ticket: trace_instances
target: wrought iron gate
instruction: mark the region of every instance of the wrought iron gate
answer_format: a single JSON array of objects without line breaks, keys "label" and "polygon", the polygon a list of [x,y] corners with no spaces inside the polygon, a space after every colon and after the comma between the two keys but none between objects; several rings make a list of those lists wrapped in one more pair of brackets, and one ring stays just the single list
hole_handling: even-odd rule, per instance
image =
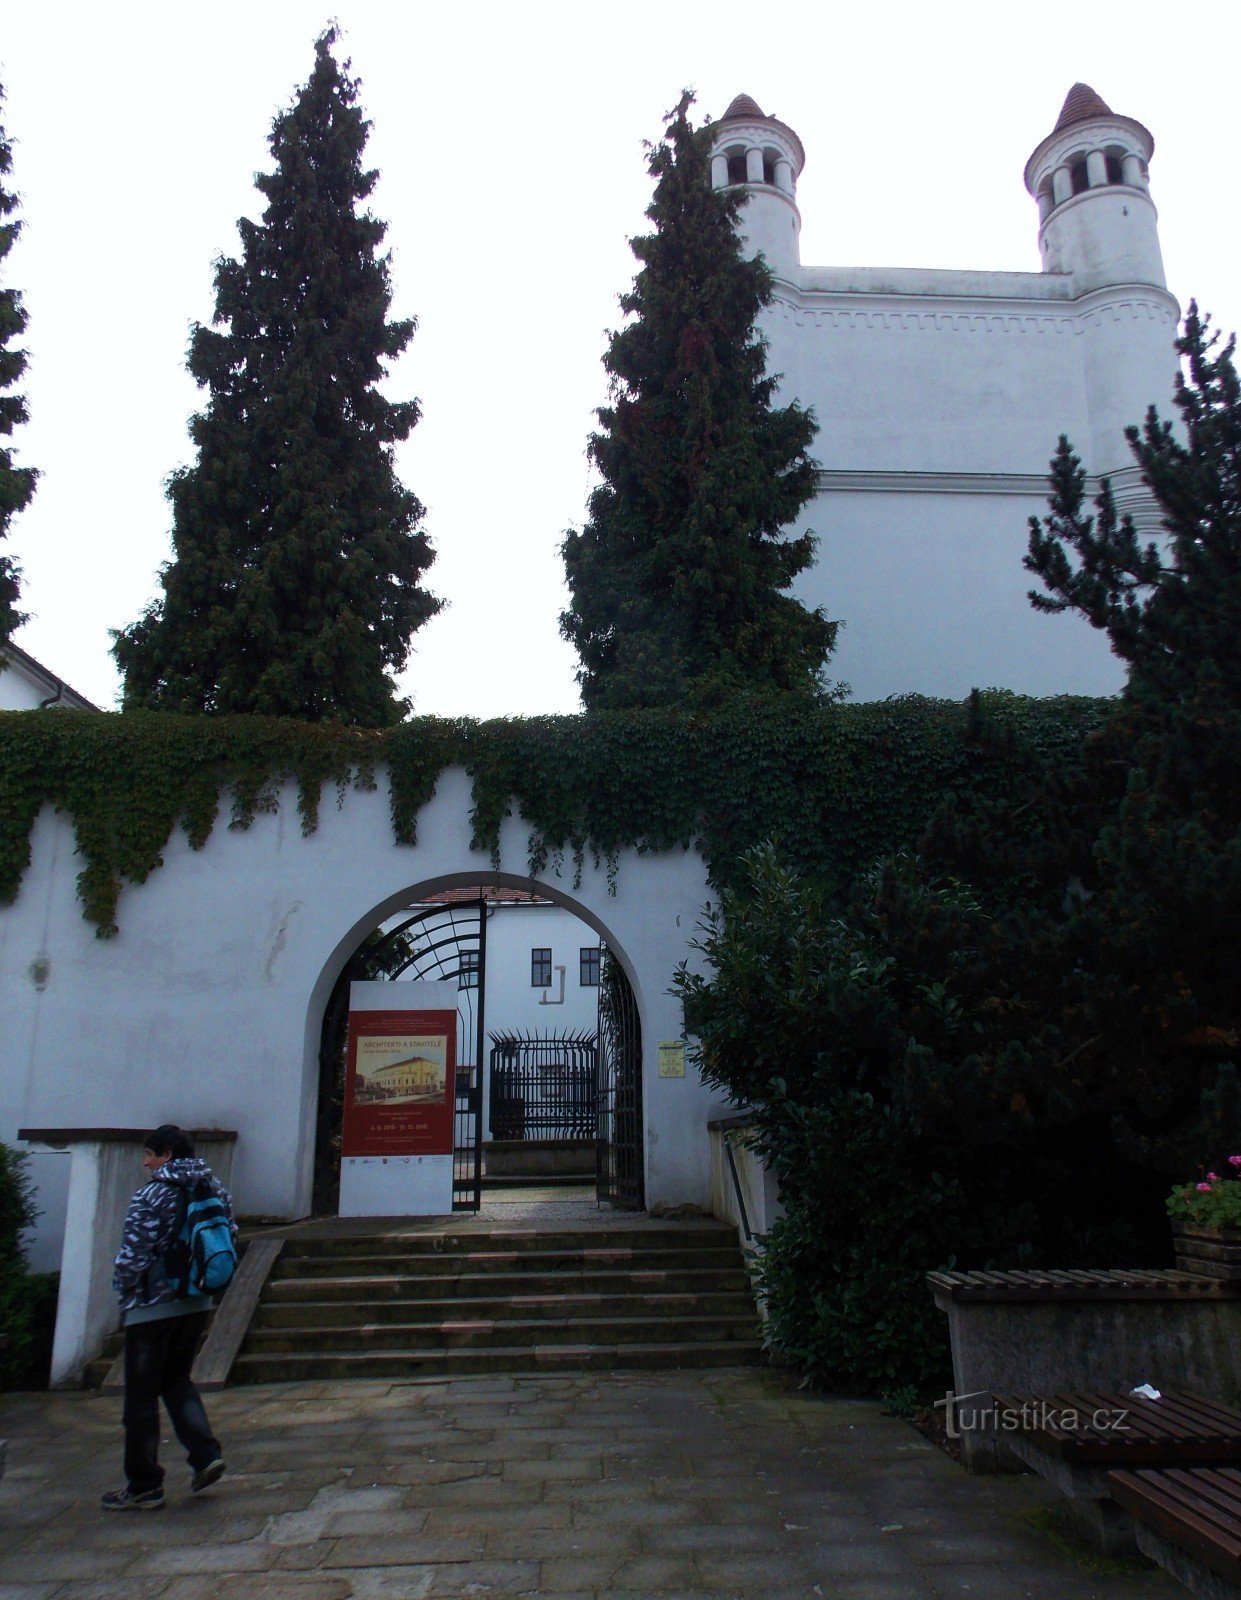
[{"label": "wrought iron gate", "polygon": [[489,1124],[493,1140],[594,1140],[597,1135],[597,1047],[595,1035],[568,1030],[558,1033],[493,1035],[490,1057]]},{"label": "wrought iron gate", "polygon": [[414,907],[393,927],[375,932],[347,963],[329,999],[322,1033],[314,1198],[316,1212],[336,1210],[339,1175],[339,1148],[350,982],[363,980],[456,981],[458,1018],[456,1108],[454,1123],[453,1210],[478,1210],[481,1202],[481,1120],[487,918],[485,901],[479,899]]},{"label": "wrought iron gate", "polygon": [[641,1071],[642,1059],[640,1022],[634,992],[622,968],[605,946],[601,963],[598,1022],[597,1114],[597,1188],[599,1200],[626,1209],[641,1210],[644,1204]]}]

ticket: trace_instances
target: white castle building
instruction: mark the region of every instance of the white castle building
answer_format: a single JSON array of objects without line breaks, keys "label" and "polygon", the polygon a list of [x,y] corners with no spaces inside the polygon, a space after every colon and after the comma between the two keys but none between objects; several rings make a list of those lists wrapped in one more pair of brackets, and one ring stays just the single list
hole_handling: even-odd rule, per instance
[{"label": "white castle building", "polygon": [[822,466],[820,494],[804,516],[821,540],[816,566],[798,581],[798,597],[846,623],[830,671],[864,701],[910,691],[961,699],[975,685],[1037,694],[1115,692],[1123,676],[1102,635],[1075,616],[1037,614],[1026,597],[1035,580],[1023,569],[1028,517],[1046,512],[1048,464],[1060,433],[1068,434],[1094,483],[1105,475],[1143,531],[1157,531],[1157,515],[1141,483],[1122,431],[1153,404],[1170,415],[1179,306],[1166,287],[1147,169],[1155,142],[1142,123],[1113,113],[1093,89],[1074,84],[1054,126],[1025,163],[1025,185],[1038,207],[1040,273],[807,266],[800,261],[797,181],[806,159],[797,133],[740,95],[712,130],[712,183],[746,189],[742,223],[748,246],[763,253],[776,276],[775,299],[762,320],[770,371],[782,374],[781,394],[813,408],[821,428],[812,450]]}]

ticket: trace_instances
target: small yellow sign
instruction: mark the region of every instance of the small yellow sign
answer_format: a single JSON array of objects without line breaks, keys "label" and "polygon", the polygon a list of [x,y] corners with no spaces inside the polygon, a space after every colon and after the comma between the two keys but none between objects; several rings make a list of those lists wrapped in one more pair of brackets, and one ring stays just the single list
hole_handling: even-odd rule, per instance
[{"label": "small yellow sign", "polygon": [[685,1045],[682,1040],[660,1042],[658,1046],[658,1077],[663,1078],[684,1078],[686,1074],[685,1061]]}]

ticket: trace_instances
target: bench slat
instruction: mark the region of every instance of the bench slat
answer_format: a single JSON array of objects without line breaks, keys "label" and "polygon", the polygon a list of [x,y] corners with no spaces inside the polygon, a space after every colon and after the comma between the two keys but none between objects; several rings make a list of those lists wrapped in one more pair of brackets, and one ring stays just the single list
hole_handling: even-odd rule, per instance
[{"label": "bench slat", "polygon": [[[1067,1393],[1030,1395],[994,1394],[995,1406],[1021,1418],[1026,1424],[1018,1430],[1027,1441],[1069,1463],[1120,1463],[1170,1466],[1177,1463],[1234,1462],[1241,1459],[1241,1412],[1192,1395],[1171,1392],[1157,1402],[1110,1392],[1079,1391]],[[1122,1427],[1094,1426],[1091,1418],[1123,1411],[1127,1414]]]},{"label": "bench slat", "polygon": [[1241,1284],[1167,1269],[1103,1269],[1096,1271],[1076,1269],[1059,1271],[1018,1270],[989,1272],[934,1272],[927,1275],[928,1286],[955,1301],[1015,1303],[1069,1300],[1130,1300],[1155,1299],[1196,1300],[1241,1299]]},{"label": "bench slat", "polygon": [[[1146,1470],[1140,1472],[1116,1471],[1108,1475],[1116,1500],[1133,1514],[1135,1519],[1225,1578],[1235,1581],[1241,1576],[1241,1481],[1230,1484],[1223,1473],[1203,1469],[1175,1473]],[[1203,1497],[1208,1489],[1212,1499]]]},{"label": "bench slat", "polygon": [[1165,1473],[1166,1478],[1184,1494],[1197,1496],[1215,1508],[1224,1527],[1241,1540],[1241,1474],[1236,1469],[1180,1468],[1168,1468]]}]

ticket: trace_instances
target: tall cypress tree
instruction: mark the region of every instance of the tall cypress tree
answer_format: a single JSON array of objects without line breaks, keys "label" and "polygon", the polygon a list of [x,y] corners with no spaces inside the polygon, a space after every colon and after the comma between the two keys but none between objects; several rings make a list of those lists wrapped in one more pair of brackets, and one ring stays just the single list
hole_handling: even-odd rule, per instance
[{"label": "tall cypress tree", "polygon": [[[1183,429],[1177,432],[1151,408],[1143,428],[1128,428],[1129,445],[1161,513],[1165,540],[1143,544],[1129,516],[1118,516],[1109,484],[1103,483],[1092,516],[1085,512],[1085,474],[1064,437],[1053,462],[1051,514],[1040,523],[1032,518],[1027,568],[1041,577],[1046,592],[1031,595],[1041,610],[1076,610],[1102,630],[1130,672],[1111,727],[1089,752],[1088,773],[1106,808],[1086,869],[1092,893],[1081,909],[1065,966],[1086,976],[1079,1025],[1105,1041],[1132,1081],[1146,1073],[1190,1106],[1222,1071],[1234,1100],[1241,1073],[1241,1018],[1235,954],[1241,939],[1241,388],[1232,339],[1222,344],[1192,302],[1177,347],[1184,363],[1174,394]],[[1222,1128],[1203,1135],[1202,1154],[1226,1155]]]},{"label": "tall cypress tree", "polygon": [[[28,417],[24,396],[10,392],[21,378],[28,362],[25,350],[11,348],[12,341],[20,337],[28,324],[20,292],[8,287],[0,287],[0,438],[8,438]],[[0,541],[7,537],[11,518],[28,504],[34,492],[38,472],[31,468],[15,466],[10,448],[0,444]],[[4,126],[0,123],[0,269],[19,235],[22,224],[15,214],[19,200],[8,186],[12,163],[11,148]],[[13,559],[0,553],[0,648],[5,644],[16,627],[26,619],[18,609],[21,573]],[[5,97],[0,85],[0,107]]]},{"label": "tall cypress tree", "polygon": [[418,402],[386,400],[377,385],[414,334],[413,320],[388,320],[391,294],[387,256],[378,254],[387,226],[361,207],[379,176],[361,165],[369,127],[357,104],[358,84],[334,59],[335,28],[317,39],[314,70],[292,108],[276,117],[269,140],[276,170],[255,180],[267,203],[260,225],[241,219],[242,257],[217,262],[214,327],[193,329],[187,366],[209,400],[190,426],[198,460],[170,477],[174,558],[162,571],[163,593],[131,627],[115,634],[114,653],[124,675],[124,705],[188,711],[265,713],[379,726],[396,722],[404,712],[390,676],[407,662],[410,637],[441,605],[418,582],[435,557],[420,524],[424,507],[396,478],[392,445],[407,437],[419,417]]},{"label": "tall cypress tree", "polygon": [[773,278],[763,258],[744,260],[735,228],[742,195],[710,187],[709,132],[690,125],[688,91],[666,121],[666,137],[648,154],[655,195],[647,212],[655,231],[631,242],[641,268],[620,304],[629,321],[611,336],[604,362],[611,392],[588,451],[603,480],[590,496],[587,526],[566,535],[562,548],[572,598],[560,629],[580,654],[579,681],[587,708],[668,704],[744,690],[816,692],[838,625],[789,596],[791,581],[813,560],[813,534],[784,539],[781,533],[816,493],[816,467],[807,450],[817,431],[812,414],[796,405],[773,406],[776,378],[768,374],[756,317],[772,298]]}]

